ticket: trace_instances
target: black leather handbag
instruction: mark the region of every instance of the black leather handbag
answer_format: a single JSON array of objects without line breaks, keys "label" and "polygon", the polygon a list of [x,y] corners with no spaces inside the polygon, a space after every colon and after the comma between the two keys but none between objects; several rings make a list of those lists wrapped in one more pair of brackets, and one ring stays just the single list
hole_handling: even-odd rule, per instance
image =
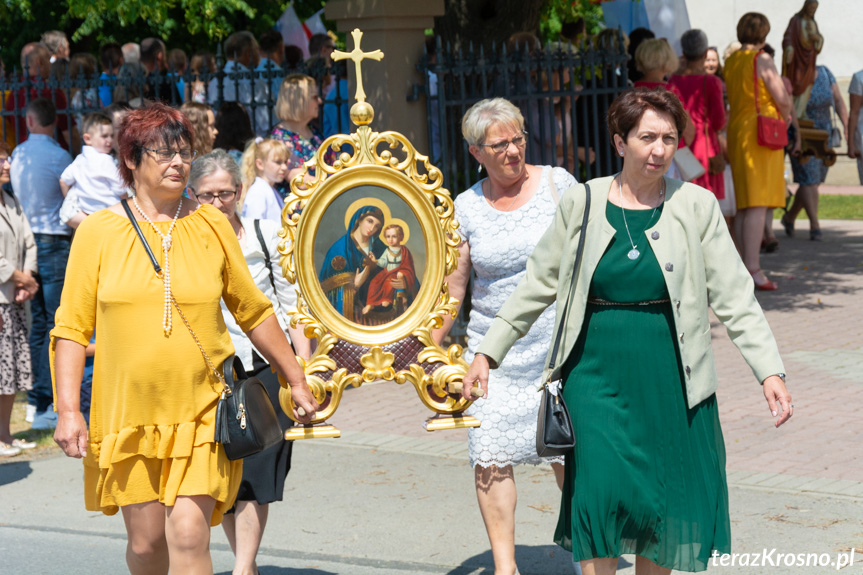
[{"label": "black leather handbag", "polygon": [[[575,445],[576,440],[570,415],[562,395],[561,381],[546,381],[543,385],[537,421],[536,446],[537,454],[541,457],[547,457],[565,455],[571,451]],[[577,282],[578,273],[583,254],[589,214],[591,195],[589,185],[585,184],[585,205],[569,293],[561,313],[561,319],[555,336],[547,370],[549,379],[553,376],[566,320],[567,311]]]},{"label": "black leather handbag", "polygon": [[[222,372],[216,369],[190,325],[174,296],[170,294],[171,301],[200,351],[208,367],[223,386],[217,406],[214,441],[222,444],[229,460],[241,459],[259,452],[283,440],[283,432],[266,388],[257,377],[247,377],[246,373],[241,361],[233,355],[229,356],[222,365]],[[161,268],[129,207],[125,198],[121,203],[158,276],[161,277]]]},{"label": "black leather handbag", "polygon": [[217,405],[215,441],[222,444],[229,460],[241,459],[260,452],[284,440],[281,426],[266,388],[259,378],[247,376],[241,361],[236,356],[231,356],[223,363],[223,375],[225,386]]}]

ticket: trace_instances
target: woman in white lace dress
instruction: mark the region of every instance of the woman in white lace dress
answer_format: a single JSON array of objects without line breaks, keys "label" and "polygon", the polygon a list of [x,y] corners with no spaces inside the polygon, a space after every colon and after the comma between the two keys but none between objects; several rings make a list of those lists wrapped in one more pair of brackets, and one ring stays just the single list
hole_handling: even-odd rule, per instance
[{"label": "woman in white lace dress", "polygon": [[[471,270],[475,271],[465,359],[469,362],[499,309],[524,275],[527,261],[539,239],[552,222],[560,193],[577,183],[565,169],[526,164],[524,119],[518,108],[504,98],[482,100],[469,109],[462,120],[462,131],[471,153],[489,175],[455,199],[455,215],[462,240],[457,270],[448,278],[450,295],[463,301]],[[492,549],[496,575],[512,575],[517,572],[515,556],[515,524],[516,490],[512,465],[551,463],[561,486],[563,469],[562,458],[540,459],[535,450],[536,422],[540,396],[537,392],[553,329],[554,307],[547,310],[533,326],[527,336],[519,340],[504,362],[490,377],[488,396],[476,401],[467,412],[481,420],[481,427],[469,430],[469,461],[474,468],[477,497]],[[453,323],[450,319],[436,334],[441,341]]]}]

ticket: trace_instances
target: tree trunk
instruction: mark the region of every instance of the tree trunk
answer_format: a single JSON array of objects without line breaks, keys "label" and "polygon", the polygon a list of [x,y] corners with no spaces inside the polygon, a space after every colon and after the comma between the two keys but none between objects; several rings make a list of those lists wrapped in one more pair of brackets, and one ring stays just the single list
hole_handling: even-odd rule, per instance
[{"label": "tree trunk", "polygon": [[444,43],[450,42],[454,48],[467,49],[471,42],[475,50],[481,45],[488,49],[494,44],[499,47],[515,32],[538,32],[541,11],[547,0],[446,0],[446,11],[444,16],[435,19],[435,31],[441,38]]}]

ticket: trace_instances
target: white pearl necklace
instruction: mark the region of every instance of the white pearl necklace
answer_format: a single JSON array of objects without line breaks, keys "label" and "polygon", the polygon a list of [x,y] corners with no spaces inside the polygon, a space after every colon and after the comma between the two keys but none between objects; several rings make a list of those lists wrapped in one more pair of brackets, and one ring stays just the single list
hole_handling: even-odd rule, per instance
[{"label": "white pearl necklace", "polygon": [[135,195],[132,198],[136,208],[140,214],[151,226],[154,230],[162,239],[162,249],[164,256],[163,272],[161,277],[164,285],[164,298],[163,329],[166,336],[168,336],[172,330],[171,287],[169,252],[172,246],[172,233],[179,216],[183,202],[181,197],[174,217],[169,227],[167,234],[163,234],[142,209],[139,204]]}]

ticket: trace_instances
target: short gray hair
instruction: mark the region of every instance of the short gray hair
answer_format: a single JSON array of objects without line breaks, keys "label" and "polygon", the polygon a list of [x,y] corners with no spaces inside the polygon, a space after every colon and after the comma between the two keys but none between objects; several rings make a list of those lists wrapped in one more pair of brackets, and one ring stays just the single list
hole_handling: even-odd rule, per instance
[{"label": "short gray hair", "polygon": [[486,135],[490,127],[497,124],[505,124],[515,126],[524,131],[524,118],[519,108],[504,98],[493,98],[479,101],[466,112],[462,120],[461,127],[463,136],[469,145],[479,145],[484,143]]},{"label": "short gray hair", "polygon": [[214,174],[220,170],[227,172],[231,177],[235,188],[241,185],[242,179],[239,167],[234,159],[223,149],[218,148],[196,159],[191,165],[188,183],[188,187],[195,190],[200,179]]},{"label": "short gray hair", "polygon": [[683,54],[687,61],[691,62],[700,60],[706,54],[708,47],[708,40],[706,35],[701,29],[691,29],[683,34],[681,38],[681,46]]}]

